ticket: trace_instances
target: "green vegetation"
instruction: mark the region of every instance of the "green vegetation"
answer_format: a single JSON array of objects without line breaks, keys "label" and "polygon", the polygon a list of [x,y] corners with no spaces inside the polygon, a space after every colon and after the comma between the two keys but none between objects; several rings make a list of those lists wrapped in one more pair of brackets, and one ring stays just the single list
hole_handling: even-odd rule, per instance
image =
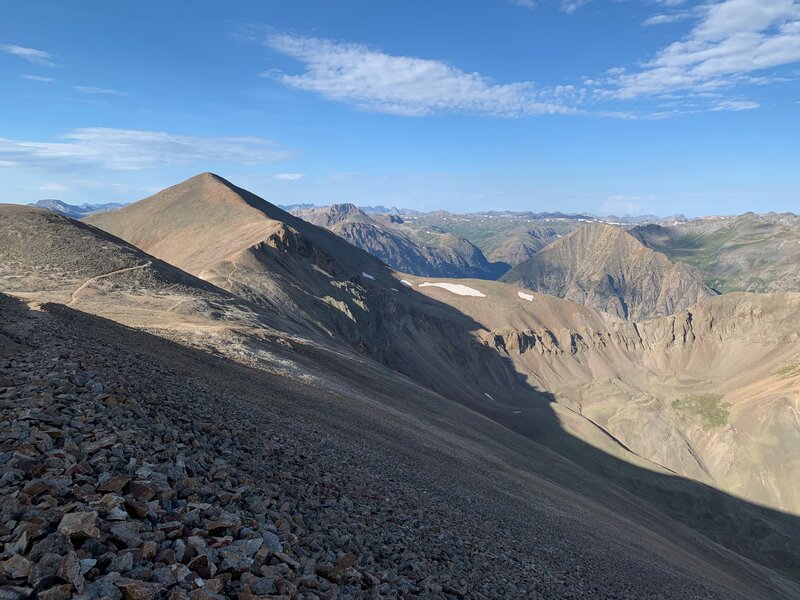
[{"label": "green vegetation", "polygon": [[650,225],[633,229],[647,245],[667,255],[671,260],[684,262],[699,270],[708,284],[718,292],[748,291],[753,292],[798,291],[798,266],[800,262],[800,223],[797,218],[781,215],[762,216],[745,215],[723,220],[702,220],[661,227]]},{"label": "green vegetation", "polygon": [[691,416],[699,416],[703,422],[703,427],[706,431],[726,424],[729,416],[730,403],[721,403],[722,395],[716,394],[702,394],[704,395],[688,396],[681,399],[677,399],[672,402],[673,408]]}]

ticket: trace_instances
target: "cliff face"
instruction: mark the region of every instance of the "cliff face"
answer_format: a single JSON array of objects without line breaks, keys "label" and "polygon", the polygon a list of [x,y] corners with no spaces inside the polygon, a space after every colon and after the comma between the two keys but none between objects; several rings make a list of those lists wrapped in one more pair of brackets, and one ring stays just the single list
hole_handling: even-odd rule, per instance
[{"label": "cliff face", "polygon": [[713,295],[712,291],[692,269],[681,263],[673,263],[664,255],[646,248],[637,240],[622,229],[603,224],[590,224],[553,243],[539,251],[531,258],[513,268],[502,277],[503,281],[520,285],[539,292],[553,295],[630,320],[640,320],[672,314],[696,303],[699,299]]},{"label": "cliff face", "polygon": [[632,452],[666,468],[755,501],[793,513],[800,512],[800,346],[800,327],[795,316],[800,313],[800,294],[748,294],[740,293],[708,298],[674,315],[637,323],[611,320],[601,327],[594,322],[583,327],[577,322],[556,327],[495,327],[483,339],[507,358],[538,387],[554,392],[560,404],[599,426]]}]

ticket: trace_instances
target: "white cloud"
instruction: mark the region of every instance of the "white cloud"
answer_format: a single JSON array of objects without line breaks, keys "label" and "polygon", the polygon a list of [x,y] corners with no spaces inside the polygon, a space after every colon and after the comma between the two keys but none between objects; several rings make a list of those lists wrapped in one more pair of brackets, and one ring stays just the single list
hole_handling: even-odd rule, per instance
[{"label": "white cloud", "polygon": [[754,73],[800,61],[800,0],[723,0],[718,2],[700,7],[698,21],[686,37],[662,49],[639,70],[609,78],[606,82],[610,87],[600,93],[620,99],[630,99],[680,90],[701,91],[717,90],[742,84],[759,82],[752,77]]},{"label": "white cloud", "polygon": [[273,179],[281,181],[293,181],[301,179],[305,176],[305,174],[299,173],[282,173],[273,175]]},{"label": "white cloud", "polygon": [[111,89],[88,86],[75,85],[71,87],[76,91],[82,94],[95,95],[104,95],[127,96],[127,93]]},{"label": "white cloud", "polygon": [[513,4],[525,8],[535,8],[537,4],[536,0],[508,0]]},{"label": "white cloud", "polygon": [[84,128],[74,130],[62,136],[62,141],[51,142],[14,140],[0,138],[0,161],[9,161],[26,166],[85,165],[122,170],[146,168],[166,164],[198,164],[222,162],[242,164],[261,164],[289,158],[293,155],[293,151],[281,148],[271,141],[253,137],[206,137],[179,135],[164,132],[102,128]]},{"label": "white cloud", "polygon": [[[586,76],[574,85],[538,85],[530,81],[499,83],[480,73],[468,72],[438,60],[394,55],[361,44],[283,34],[268,34],[264,43],[273,49],[296,60],[303,66],[297,75],[270,69],[261,74],[296,89],[303,90],[365,110],[413,116],[447,113],[516,117],[544,114],[588,114],[627,119],[652,119],[708,111],[735,111],[759,108],[759,101],[744,97],[743,89],[797,78],[778,69],[800,62],[800,0],[718,0],[703,4],[690,4],[683,0],[655,0],[663,10],[644,21],[645,26],[691,20],[688,32],[638,65],[612,68],[597,77]],[[558,0],[565,11],[576,9],[584,0]]]},{"label": "white cloud", "polygon": [[35,75],[22,75],[23,78],[34,81],[41,82],[53,82],[56,80],[52,79],[54,78]]},{"label": "white cloud", "polygon": [[54,67],[55,65],[50,54],[44,51],[15,45],[0,45],[0,50],[11,54],[28,61],[39,66],[50,67]]},{"label": "white cloud", "polygon": [[267,46],[304,64],[305,71],[300,75],[277,74],[270,70],[263,75],[275,78],[287,86],[317,93],[329,99],[347,103],[362,109],[404,115],[424,115],[443,112],[457,112],[509,117],[525,115],[575,112],[566,100],[577,90],[568,85],[545,90],[537,88],[532,82],[496,83],[478,73],[469,73],[439,61],[387,54],[362,45],[308,37],[275,34],[267,37]]}]

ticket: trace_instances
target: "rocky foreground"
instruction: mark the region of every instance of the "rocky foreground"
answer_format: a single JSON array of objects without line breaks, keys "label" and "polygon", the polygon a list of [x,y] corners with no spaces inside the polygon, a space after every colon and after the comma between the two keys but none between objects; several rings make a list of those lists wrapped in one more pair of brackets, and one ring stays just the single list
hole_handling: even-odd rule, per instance
[{"label": "rocky foreground", "polygon": [[681,576],[666,575],[648,567],[641,574],[621,559],[612,571],[560,546],[565,532],[552,530],[537,543],[536,557],[519,543],[523,530],[535,530],[537,523],[499,525],[414,486],[415,482],[375,468],[382,458],[359,456],[358,444],[338,446],[312,423],[291,423],[265,406],[245,405],[235,397],[197,385],[141,355],[97,342],[85,333],[80,321],[28,308],[0,295],[0,535],[0,599],[143,599],[431,597],[464,598],[717,598],[710,590]]},{"label": "rocky foreground", "polygon": [[202,599],[227,597],[314,598],[393,596],[424,594],[462,597],[481,579],[479,595],[535,595],[524,581],[507,581],[490,567],[489,561],[511,560],[500,545],[489,550],[472,548],[462,527],[448,527],[448,515],[419,509],[385,493],[373,477],[350,477],[346,463],[332,473],[303,441],[237,414],[233,401],[198,389],[149,365],[137,364],[102,347],[87,347],[69,333],[50,331],[47,317],[31,320],[24,331],[25,351],[2,362],[0,394],[2,529],[2,598],[107,598],[134,600],[161,597]]}]

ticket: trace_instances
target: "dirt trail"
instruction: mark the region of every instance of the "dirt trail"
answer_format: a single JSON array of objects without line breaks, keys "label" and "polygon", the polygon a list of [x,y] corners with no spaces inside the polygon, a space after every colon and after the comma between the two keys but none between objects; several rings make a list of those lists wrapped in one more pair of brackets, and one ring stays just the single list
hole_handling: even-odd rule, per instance
[{"label": "dirt trail", "polygon": [[126,272],[146,268],[152,266],[152,261],[148,261],[147,263],[143,264],[116,270],[90,278],[87,280],[72,292],[70,302],[66,305],[71,307],[76,300],[78,293],[92,283],[102,279]]}]

